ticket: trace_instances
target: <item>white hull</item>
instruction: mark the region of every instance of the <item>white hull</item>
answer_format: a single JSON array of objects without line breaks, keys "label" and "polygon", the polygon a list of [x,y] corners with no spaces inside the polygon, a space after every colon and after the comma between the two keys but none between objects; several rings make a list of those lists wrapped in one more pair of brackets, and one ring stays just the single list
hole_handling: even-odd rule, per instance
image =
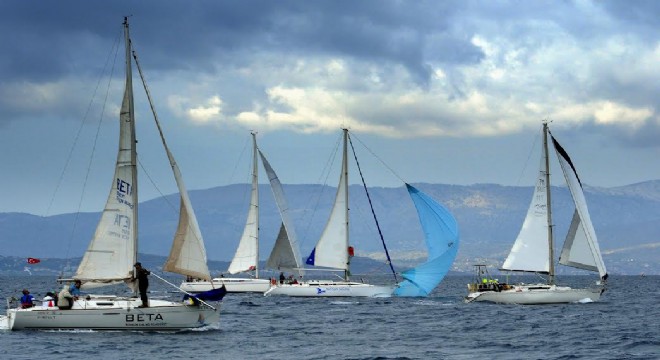
[{"label": "white hull", "polygon": [[140,298],[121,298],[109,297],[107,298],[94,298],[90,300],[76,300],[71,310],[61,310],[57,307],[46,307],[38,306],[26,309],[8,309],[7,313],[8,329],[12,330],[35,329],[70,329],[167,331],[197,328],[219,322],[219,309],[161,300],[149,300],[150,308],[138,308],[141,303]]},{"label": "white hull", "polygon": [[235,293],[250,292],[265,293],[270,287],[270,280],[268,279],[231,278],[215,278],[211,282],[207,281],[187,282],[182,282],[179,289],[191,293],[199,293],[222,287],[224,285],[228,293]]},{"label": "white hull", "polygon": [[511,290],[493,291],[473,292],[468,295],[465,300],[466,302],[481,301],[506,304],[523,304],[527,305],[540,304],[548,304],[571,303],[583,301],[598,301],[604,289],[603,288],[583,289],[573,289],[569,287],[551,286],[541,284],[539,285],[515,285]]},{"label": "white hull", "polygon": [[396,286],[389,286],[373,285],[353,282],[317,281],[310,281],[297,284],[277,284],[270,288],[264,295],[267,296],[275,296],[279,295],[283,296],[306,297],[391,297]]}]

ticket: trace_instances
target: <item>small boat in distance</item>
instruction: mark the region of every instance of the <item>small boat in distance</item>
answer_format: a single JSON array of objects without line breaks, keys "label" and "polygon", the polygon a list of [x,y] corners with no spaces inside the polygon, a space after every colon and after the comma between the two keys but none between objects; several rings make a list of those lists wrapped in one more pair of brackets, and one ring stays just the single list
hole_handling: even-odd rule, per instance
[{"label": "small boat in distance", "polygon": [[300,274],[301,258],[298,248],[297,238],[288,216],[288,208],[281,183],[270,164],[257,146],[256,133],[252,132],[253,148],[252,157],[251,190],[250,205],[242,236],[234,256],[227,271],[231,274],[254,272],[254,278],[240,277],[220,277],[210,280],[212,281],[188,279],[179,286],[181,290],[193,293],[198,293],[225,286],[228,292],[250,292],[265,293],[271,286],[271,279],[259,278],[259,200],[258,177],[258,154],[267,173],[282,222],[276,242],[266,263],[266,267],[273,269],[286,269]]},{"label": "small boat in distance", "polygon": [[[595,231],[591,221],[581,184],[574,165],[567,153],[550,132],[547,122],[543,122],[543,143],[540,168],[530,206],[519,234],[501,270],[546,274],[548,282],[537,284],[504,284],[489,276],[485,264],[476,265],[476,282],[468,284],[469,295],[465,298],[465,302],[482,301],[511,304],[548,304],[577,302],[586,300],[597,301],[605,290],[605,285],[608,275],[600,251]],[[555,282],[555,277],[549,157],[548,152],[548,133],[551,138],[569,190],[575,205],[575,209],[559,260],[559,264],[599,273],[600,280],[593,288],[575,289],[565,286],[558,286]]]},{"label": "small boat in distance", "polygon": [[[127,17],[124,22],[126,74],[125,87],[119,119],[119,147],[110,192],[96,230],[73,278],[82,281],[82,289],[91,289],[103,286],[125,283],[135,290],[134,265],[137,261],[138,239],[138,200],[137,147],[132,80],[132,54],[144,82],[136,54],[132,50]],[[7,310],[8,328],[12,330],[29,329],[72,329],[154,331],[191,329],[217,323],[219,319],[219,308],[198,299],[180,302],[157,299],[150,299],[148,304],[142,304],[141,298],[109,295],[91,295],[73,301],[73,307],[67,310],[48,305],[23,308],[11,308]],[[164,267],[165,271],[201,278],[210,278],[204,245],[200,230],[178,167],[165,141],[162,130],[154,111],[154,117],[180,193],[179,221],[170,254]],[[151,98],[147,90],[147,97],[151,105]]]}]

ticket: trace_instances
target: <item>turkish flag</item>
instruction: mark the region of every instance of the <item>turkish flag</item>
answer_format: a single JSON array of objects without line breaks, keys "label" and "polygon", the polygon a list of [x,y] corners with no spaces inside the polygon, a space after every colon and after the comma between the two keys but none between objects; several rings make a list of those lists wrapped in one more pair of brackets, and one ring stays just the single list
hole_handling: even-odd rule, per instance
[{"label": "turkish flag", "polygon": [[27,263],[30,264],[36,264],[40,262],[41,260],[36,258],[32,258],[30,257],[28,258],[27,259]]}]

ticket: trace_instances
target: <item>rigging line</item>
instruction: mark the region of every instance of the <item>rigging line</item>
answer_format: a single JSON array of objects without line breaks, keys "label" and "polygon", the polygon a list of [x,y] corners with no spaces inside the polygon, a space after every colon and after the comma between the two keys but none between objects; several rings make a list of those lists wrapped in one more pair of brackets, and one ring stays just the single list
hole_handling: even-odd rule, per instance
[{"label": "rigging line", "polygon": [[175,213],[178,211],[173,203],[169,201],[168,197],[162,192],[153,179],[149,174],[149,173],[140,161],[138,158],[138,163],[143,171],[145,176],[147,177],[154,188],[171,208]]},{"label": "rigging line", "polygon": [[243,157],[246,151],[248,145],[249,139],[246,139],[245,141],[242,149],[231,173],[227,183],[230,184],[233,180],[236,174],[238,166],[240,165]]},{"label": "rigging line", "polygon": [[[179,178],[177,178],[177,172],[180,172],[173,156],[166,142],[152,99],[150,91],[146,82],[145,78],[138,60],[137,53],[133,46],[132,54],[144,89],[153,115],[153,117],[160,135],[161,140],[169,160],[172,169],[174,173],[175,181],[177,182],[177,186],[179,190],[181,202],[183,202],[183,195],[180,190],[187,191],[183,186],[183,184],[179,184]],[[203,243],[203,239],[197,236],[197,231],[192,231],[192,233],[198,241]],[[189,230],[191,227],[190,219],[187,225]]]},{"label": "rigging line", "polygon": [[[318,180],[317,180],[321,185],[321,188],[317,194],[316,198],[316,202],[313,207],[305,206],[305,212],[303,215],[303,219],[306,215],[305,213],[311,211],[310,220],[305,222],[307,225],[305,229],[302,233],[301,241],[300,245],[302,246],[307,238],[307,234],[309,234],[309,230],[312,224],[312,221],[317,211],[323,194],[326,189],[326,185],[328,184],[328,179],[331,173],[330,169],[335,161],[338,153],[339,145],[342,140],[342,136],[338,136],[333,151],[326,161]],[[307,205],[309,205],[314,199],[310,196]],[[320,182],[323,177],[325,173],[325,178],[322,183]]]},{"label": "rigging line", "polygon": [[[236,162],[233,170],[227,183],[227,184],[231,184],[237,172],[237,170],[242,161],[244,155],[248,146],[249,138],[245,140],[245,141],[242,149]],[[245,203],[249,193],[251,193],[251,186],[252,168],[250,165],[250,169],[248,172],[247,179],[245,183],[249,185],[242,191],[243,196],[242,203]],[[249,211],[249,205],[248,207],[248,213]],[[258,151],[258,146],[257,149]]]},{"label": "rigging line", "polygon": [[528,151],[528,156],[524,164],[515,186],[519,186],[521,182],[523,176],[526,171],[527,166],[528,167],[531,156],[535,153],[534,149],[535,149],[540,138],[540,134],[538,131],[535,137],[529,152]]},{"label": "rigging line", "polygon": [[[100,115],[92,151],[90,157],[80,197],[65,255],[67,261],[65,266],[67,269],[70,265],[69,253],[78,222],[81,207],[91,168],[92,159],[93,160],[101,126],[109,94],[115,67],[119,46],[120,33],[117,37],[106,59],[103,69],[95,87],[82,121],[74,139],[74,141],[71,147],[64,167],[57,182],[54,192],[47,209],[45,217],[49,215],[57,193],[63,181],[64,176],[73,156],[73,154],[81,134],[82,130],[91,110],[92,105],[100,86],[102,78],[112,59],[112,64],[109,75],[107,87],[102,109]],[[63,276],[64,267],[60,274]],[[116,54],[112,58],[112,52]]]},{"label": "rigging line", "polygon": [[356,139],[357,141],[361,143],[364,148],[369,152],[388,169],[391,173],[405,184],[409,182],[406,181],[400,176],[386,163],[379,157],[368,147],[367,147],[365,143],[360,140],[357,136],[353,135]]},{"label": "rigging line", "polygon": [[392,261],[385,243],[385,241],[374,210],[371,198],[369,194],[363,174],[351,139],[350,134],[348,137],[357,167],[367,196],[376,225],[381,240],[384,248],[385,254],[386,254],[389,266],[393,274],[395,281],[395,283],[398,282],[397,276],[393,266]]},{"label": "rigging line", "polygon": [[176,285],[172,283],[160,276],[153,272],[150,274],[159,279],[165,283],[175,288],[180,292],[195,298],[202,303],[210,308],[214,310],[216,310],[217,309],[206,302],[196,297],[195,295],[188,292],[180,289],[179,286]]}]

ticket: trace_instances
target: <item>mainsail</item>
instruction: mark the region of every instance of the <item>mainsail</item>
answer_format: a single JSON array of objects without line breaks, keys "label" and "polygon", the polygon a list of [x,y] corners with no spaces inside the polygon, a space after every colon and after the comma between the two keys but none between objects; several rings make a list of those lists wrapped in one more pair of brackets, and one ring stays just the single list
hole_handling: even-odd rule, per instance
[{"label": "mainsail", "polygon": [[243,233],[236,252],[228,269],[229,273],[233,274],[247,271],[256,270],[256,275],[258,278],[259,228],[259,201],[258,178],[258,170],[256,134],[252,132],[253,142],[252,181],[251,190],[250,205]]},{"label": "mainsail", "polygon": [[592,224],[586,203],[580,180],[570,158],[567,153],[554,137],[551,135],[552,141],[570,192],[576,208],[572,220],[562,251],[559,262],[564,265],[570,266],[587,270],[599,272],[600,277],[604,279],[607,277],[607,271],[601,255],[595,231]]},{"label": "mainsail", "polygon": [[457,222],[448,210],[424,193],[406,183],[407,191],[415,205],[425,236],[425,241],[428,251],[428,258],[426,262],[402,273],[404,279],[395,290],[394,294],[398,296],[426,296],[440,283],[451,267],[456,257],[459,243],[459,234]]},{"label": "mainsail", "polygon": [[[107,284],[118,283],[131,278],[133,268],[137,255],[137,219],[138,203],[137,180],[137,163],[134,108],[132,81],[132,70],[130,56],[130,46],[126,45],[126,77],[124,94],[119,118],[120,124],[119,147],[113,180],[109,195],[95,233],[73,278],[82,280],[86,289]],[[126,43],[130,44],[127,30],[125,36]]]}]

